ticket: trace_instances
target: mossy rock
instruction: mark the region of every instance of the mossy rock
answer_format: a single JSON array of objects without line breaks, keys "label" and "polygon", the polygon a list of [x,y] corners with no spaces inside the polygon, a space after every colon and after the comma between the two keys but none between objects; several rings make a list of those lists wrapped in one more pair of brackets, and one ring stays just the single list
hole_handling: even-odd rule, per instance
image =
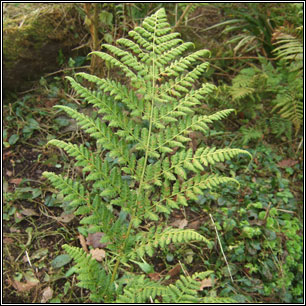
[{"label": "mossy rock", "polygon": [[71,49],[79,45],[80,40],[83,35],[83,29],[77,8],[75,4],[67,4],[19,3],[6,4],[4,10],[3,33],[3,46],[4,80],[3,85],[5,91],[21,91],[29,88],[33,85],[29,81],[37,80],[45,73],[51,72],[59,69],[58,57],[60,50],[65,55],[71,54]]}]

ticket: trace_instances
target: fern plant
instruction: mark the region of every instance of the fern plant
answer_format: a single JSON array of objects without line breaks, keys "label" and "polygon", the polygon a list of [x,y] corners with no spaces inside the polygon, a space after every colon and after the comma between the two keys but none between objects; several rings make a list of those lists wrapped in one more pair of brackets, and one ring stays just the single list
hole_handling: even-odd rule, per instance
[{"label": "fern plant", "polygon": [[303,42],[303,26],[297,28],[292,30],[291,28],[281,27],[273,33],[273,38],[275,41],[274,45],[278,46],[272,51],[277,55],[277,59],[281,59],[290,63],[293,64],[291,68],[292,71],[298,71],[301,75],[303,72],[303,57],[304,53]]},{"label": "fern plant", "polygon": [[262,98],[263,94],[267,94],[267,86],[268,78],[266,74],[257,67],[251,67],[249,68],[244,68],[233,78],[231,86],[225,86],[225,88],[229,93],[232,99],[232,104],[236,107],[237,111],[243,113],[244,116],[250,119],[254,119],[257,115],[257,111],[261,109]]},{"label": "fern plant", "polygon": [[288,75],[288,85],[284,89],[280,90],[276,97],[272,102],[274,105],[272,111],[277,111],[280,116],[285,119],[291,121],[295,128],[295,135],[297,135],[303,123],[304,113],[304,102],[303,83],[303,79],[297,76],[297,72],[289,72]]},{"label": "fern plant", "polygon": [[289,62],[287,75],[288,83],[286,90],[281,90],[274,100],[274,105],[273,111],[277,110],[281,117],[291,121],[295,127],[296,135],[298,132],[303,122],[304,112],[304,106],[303,99],[304,95],[303,90],[303,59],[304,55],[303,50],[303,37],[301,34],[303,31],[303,26],[293,30],[289,28],[282,27],[273,34],[275,41],[275,45],[279,45],[274,50],[274,52],[280,60],[288,64]]},{"label": "fern plant", "polygon": [[[144,20],[142,25],[129,32],[130,39],[121,38],[116,41],[121,47],[106,44],[101,47],[111,53],[91,52],[115,67],[119,68],[130,81],[126,84],[108,79],[102,79],[86,73],[78,73],[77,77],[96,84],[98,90],[90,90],[72,78],[68,77],[72,87],[84,100],[93,105],[103,117],[95,120],[67,106],[55,106],[59,110],[63,111],[76,120],[82,129],[97,141],[97,149],[94,153],[84,145],[78,145],[60,140],[51,140],[49,143],[65,151],[76,160],[76,166],[83,167],[84,180],[74,179],[48,172],[42,173],[64,196],[63,201],[67,202],[76,215],[81,215],[82,233],[104,232],[101,242],[105,244],[108,265],[100,264],[82,249],[67,245],[62,246],[75,261],[80,286],[91,291],[92,302],[131,301],[144,302],[155,298],[164,302],[189,301],[201,301],[199,275],[192,277],[183,277],[174,285],[164,286],[162,282],[154,282],[146,278],[128,274],[124,268],[137,258],[152,257],[158,248],[165,248],[170,244],[178,244],[196,241],[211,245],[208,239],[194,230],[167,227],[158,222],[162,214],[169,216],[173,210],[190,204],[206,191],[222,183],[238,183],[234,178],[218,175],[210,171],[214,164],[231,159],[241,154],[250,154],[245,150],[229,148],[201,147],[193,150],[188,148],[189,136],[190,131],[199,131],[205,134],[209,129],[208,124],[227,117],[234,109],[223,110],[211,115],[196,115],[195,108],[216,87],[206,83],[196,88],[197,81],[209,64],[197,61],[209,52],[201,50],[182,57],[183,52],[193,45],[178,38],[179,34],[171,32],[164,9],[159,9],[156,13]],[[124,280],[127,274],[131,280],[124,289]]]}]

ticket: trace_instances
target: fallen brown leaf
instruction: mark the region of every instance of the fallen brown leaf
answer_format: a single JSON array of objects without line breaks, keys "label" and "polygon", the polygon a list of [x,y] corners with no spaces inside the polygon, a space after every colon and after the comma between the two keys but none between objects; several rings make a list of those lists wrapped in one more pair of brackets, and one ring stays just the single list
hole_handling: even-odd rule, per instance
[{"label": "fallen brown leaf", "polygon": [[79,234],[78,237],[80,241],[80,243],[83,249],[87,254],[88,252],[88,250],[86,242],[84,236],[81,234]]},{"label": "fallen brown leaf", "polygon": [[7,176],[12,176],[13,172],[9,170],[6,171]]},{"label": "fallen brown leaf", "polygon": [[58,217],[55,218],[60,222],[67,223],[68,223],[74,219],[75,215],[73,213],[69,214],[67,214],[64,212]]},{"label": "fallen brown leaf", "polygon": [[104,235],[104,233],[100,232],[96,232],[98,233],[89,233],[87,238],[86,241],[87,245],[92,246],[94,248],[105,248],[107,244],[99,242]]},{"label": "fallen brown leaf", "polygon": [[4,238],[3,239],[3,243],[6,244],[12,244],[14,241],[12,238],[6,237]]},{"label": "fallen brown leaf", "polygon": [[18,281],[19,280],[15,280],[12,282],[12,286],[18,291],[21,292],[31,291],[30,290],[39,284],[39,281],[27,281],[26,283]]},{"label": "fallen brown leaf", "polygon": [[170,224],[172,227],[176,227],[180,229],[182,229],[187,226],[188,222],[186,219],[178,219],[176,220]]},{"label": "fallen brown leaf", "polygon": [[54,98],[52,99],[47,99],[49,100],[45,101],[45,105],[47,108],[51,108],[52,107],[57,103],[59,99],[58,98]]},{"label": "fallen brown leaf", "polygon": [[25,208],[19,212],[22,213],[20,214],[27,216],[39,216],[39,214],[37,212],[30,208]]},{"label": "fallen brown leaf", "polygon": [[199,219],[197,220],[196,220],[192,222],[189,223],[188,228],[191,229],[198,229],[202,223],[203,222]]},{"label": "fallen brown leaf", "polygon": [[8,152],[4,152],[2,156],[3,157],[3,161],[8,157],[11,155],[12,155],[13,152],[11,151],[6,151]]},{"label": "fallen brown leaf", "polygon": [[41,303],[45,303],[53,297],[53,291],[51,287],[49,286],[43,290],[42,296]]},{"label": "fallen brown leaf", "polygon": [[160,273],[155,272],[153,273],[149,273],[148,276],[152,279],[150,280],[156,281],[160,280],[161,276]]},{"label": "fallen brown leaf", "polygon": [[210,278],[205,278],[207,279],[203,279],[201,282],[200,290],[203,290],[203,288],[212,287],[212,279]]},{"label": "fallen brown leaf", "polygon": [[181,266],[182,265],[178,264],[172,268],[167,274],[170,275],[171,278],[173,278],[180,273],[181,267]]},{"label": "fallen brown leaf", "polygon": [[22,220],[24,218],[19,212],[15,212],[14,216],[15,216],[16,219]]},{"label": "fallen brown leaf", "polygon": [[10,228],[10,232],[13,233],[20,233],[21,231],[21,230],[13,226],[11,227]]},{"label": "fallen brown leaf", "polygon": [[18,185],[21,183],[22,179],[23,178],[14,178],[16,179],[12,179],[8,182]]},{"label": "fallen brown leaf", "polygon": [[106,253],[103,249],[95,248],[97,249],[91,249],[90,252],[91,256],[92,254],[92,258],[97,260],[98,261],[102,261],[103,258],[104,260]]},{"label": "fallen brown leaf", "polygon": [[298,161],[290,159],[288,159],[280,161],[277,165],[282,168],[291,167],[298,163]]}]

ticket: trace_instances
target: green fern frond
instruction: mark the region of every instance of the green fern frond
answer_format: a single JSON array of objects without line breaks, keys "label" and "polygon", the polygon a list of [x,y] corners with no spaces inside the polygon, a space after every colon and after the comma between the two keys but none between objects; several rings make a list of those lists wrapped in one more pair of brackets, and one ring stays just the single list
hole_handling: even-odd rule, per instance
[{"label": "green fern frond", "polygon": [[[136,124],[132,121],[128,121],[124,115],[121,108],[119,107],[117,102],[110,99],[109,97],[98,92],[94,92],[82,86],[69,77],[67,77],[71,83],[73,88],[87,101],[95,106],[99,108],[99,113],[104,113],[103,120],[109,120],[109,124],[108,127],[117,127],[122,129],[122,133],[119,135],[122,136],[131,137],[132,140],[137,141],[138,139],[135,135],[133,130]],[[78,120],[79,118],[80,123],[84,125],[84,129],[88,127],[83,123],[85,120],[90,121],[94,121],[90,118],[86,119],[84,114],[80,119],[80,117],[75,110],[69,112],[74,115]],[[95,123],[97,124],[98,119],[94,124],[89,122],[87,123],[89,126],[94,128]],[[62,107],[58,106],[67,112],[69,111],[68,107]]]},{"label": "green fern frond", "polygon": [[282,118],[279,115],[275,114],[274,114],[270,120],[270,125],[272,134],[273,134],[278,138],[284,134],[290,141],[292,138],[292,124],[290,120]]},{"label": "green fern frond", "polygon": [[190,133],[188,132],[193,131],[200,131],[204,133],[209,130],[207,123],[211,123],[222,119],[229,115],[234,109],[230,109],[226,110],[220,111],[208,116],[202,116],[198,115],[192,116],[185,116],[180,120],[178,124],[172,124],[165,130],[158,133],[149,135],[147,132],[142,134],[142,139],[136,147],[136,149],[145,151],[147,147],[148,139],[150,137],[150,144],[148,148],[150,156],[158,158],[160,155],[160,153],[171,153],[173,147],[180,146],[184,147],[180,143],[190,140],[183,135]]},{"label": "green fern frond", "polygon": [[210,297],[203,297],[201,302],[207,304],[219,304],[226,303],[237,304],[237,300],[233,299],[234,298],[224,297],[212,296]]},{"label": "green fern frond", "polygon": [[295,127],[296,135],[300,129],[300,128],[303,123],[304,113],[303,90],[303,82],[301,78],[296,78],[295,82],[290,84],[287,89],[286,92],[282,91],[278,94],[276,98],[273,102],[275,105],[272,112],[277,110],[279,115],[283,118],[291,121]]},{"label": "green fern frond", "polygon": [[73,258],[76,263],[75,267],[75,271],[78,275],[77,277],[79,281],[78,286],[82,288],[89,289],[91,293],[90,297],[93,302],[99,302],[103,301],[107,297],[112,296],[115,290],[114,285],[110,283],[110,277],[96,260],[91,258],[91,255],[89,255],[79,248],[67,245],[63,245],[63,249]]},{"label": "green fern frond", "polygon": [[100,87],[98,88],[113,97],[115,101],[119,101],[124,103],[128,109],[132,110],[131,116],[141,116],[144,109],[144,102],[142,99],[138,99],[134,91],[130,91],[127,86],[123,85],[120,83],[113,80],[104,79],[85,73],[78,73],[77,75],[91,82],[95,83]]},{"label": "green fern frond", "polygon": [[52,140],[47,143],[50,144],[56,145],[56,146],[65,150],[71,157],[75,157],[77,161],[76,166],[83,167],[83,172],[89,172],[86,178],[86,181],[94,181],[96,182],[93,187],[99,187],[100,190],[105,189],[99,194],[102,196],[113,196],[121,193],[123,189],[127,189],[127,183],[123,181],[120,173],[116,167],[112,168],[107,161],[103,161],[99,155],[93,153],[83,145],[79,146],[70,143],[66,143],[62,141],[58,140]]},{"label": "green fern frond", "polygon": [[97,143],[101,144],[110,151],[110,156],[117,158],[119,162],[128,165],[132,154],[128,148],[125,141],[117,136],[112,130],[112,129],[103,122],[98,118],[95,120],[71,108],[66,106],[58,105],[56,108],[63,110],[69,115],[73,118],[77,120],[78,124],[88,133],[94,138],[97,139]]},{"label": "green fern frond", "polygon": [[254,98],[253,97],[253,93],[255,92],[256,88],[256,83],[258,76],[255,69],[251,68],[246,68],[241,70],[237,76],[232,80],[232,85],[233,86],[229,87],[229,91],[232,97],[233,101],[238,101],[246,97]]},{"label": "green fern frond", "polygon": [[190,277],[182,276],[173,284],[166,286],[146,279],[142,276],[137,278],[124,289],[124,293],[116,299],[116,303],[146,303],[155,301],[161,303],[195,303],[200,302],[201,298],[197,295],[200,287],[200,283],[192,278]]},{"label": "green fern frond", "polygon": [[247,145],[250,141],[255,140],[257,140],[262,139],[263,135],[263,133],[261,130],[252,128],[248,128],[243,126],[240,129],[241,134],[242,132],[242,145]]},{"label": "green fern frond", "polygon": [[50,180],[53,186],[57,189],[64,195],[65,195],[63,201],[69,201],[71,207],[77,207],[81,205],[86,205],[86,203],[89,207],[91,202],[90,196],[90,192],[79,182],[71,180],[73,179],[63,177],[50,172],[45,172],[44,171],[43,176]]},{"label": "green fern frond", "polygon": [[138,72],[140,72],[140,75],[147,75],[145,74],[149,73],[148,68],[147,66],[137,60],[137,58],[130,53],[119,48],[115,46],[107,44],[103,44],[102,47],[103,49],[103,47],[107,49],[117,56],[121,58],[121,62],[127,66],[131,67],[137,71]]},{"label": "green fern frond", "polygon": [[194,274],[198,277],[181,276],[174,284],[172,284],[165,286],[160,283],[152,281],[141,276],[134,278],[131,283],[130,281],[124,290],[123,294],[116,299],[116,303],[123,303],[127,304],[134,303],[164,303],[168,304],[185,303],[191,304],[196,303],[236,303],[237,301],[232,298],[228,298],[215,296],[202,297],[199,295],[201,283],[195,279],[198,278],[203,279],[205,274],[206,276],[212,273],[214,271],[208,271]]},{"label": "green fern frond", "polygon": [[277,59],[282,59],[292,61],[290,60],[295,60],[299,61],[303,60],[303,56],[304,52],[303,47],[303,41],[299,38],[291,34],[282,32],[282,29],[284,32],[285,28],[277,30],[274,34],[274,38],[278,41],[274,44],[280,46],[276,48],[272,51],[277,54]]},{"label": "green fern frond", "polygon": [[222,176],[214,174],[206,174],[204,175],[198,174],[181,184],[176,179],[172,189],[170,188],[169,179],[174,180],[175,177],[170,177],[166,180],[164,182],[161,189],[162,196],[159,201],[154,202],[154,204],[156,211],[161,211],[165,212],[164,201],[168,207],[168,213],[170,213],[172,209],[177,209],[180,205],[184,206],[188,206],[188,200],[197,201],[199,195],[203,194],[203,190],[210,189],[215,189],[219,185],[225,183],[234,183],[238,187],[240,186],[239,182],[233,178]]},{"label": "green fern frond", "polygon": [[147,233],[140,224],[150,221],[157,222],[162,214],[169,215],[173,210],[197,200],[199,195],[204,195],[204,190],[214,188],[223,183],[233,182],[240,185],[234,178],[213,174],[214,165],[231,159],[241,154],[251,154],[241,149],[206,147],[200,146],[196,149],[189,149],[186,143],[191,141],[190,132],[197,131],[204,134],[208,133],[210,124],[223,119],[233,112],[233,109],[223,110],[210,115],[199,115],[196,109],[216,87],[211,84],[204,84],[199,88],[195,85],[208,66],[208,62],[202,62],[202,58],[208,55],[208,50],[197,51],[182,57],[183,53],[194,44],[183,42],[178,33],[172,33],[164,8],[154,14],[146,18],[141,25],[129,32],[129,37],[117,40],[120,47],[107,44],[102,47],[111,54],[96,51],[91,53],[120,69],[126,76],[125,84],[109,79],[104,79],[84,73],[77,74],[80,78],[95,85],[97,89],[93,90],[86,88],[71,77],[67,77],[72,87],[79,96],[94,107],[100,115],[95,120],[67,106],[56,106],[77,121],[78,125],[98,143],[98,152],[93,152],[84,145],[77,145],[58,140],[52,140],[48,143],[66,151],[76,161],[75,165],[83,168],[84,185],[75,180],[46,172],[44,174],[58,190],[64,194],[64,201],[70,202],[70,206],[75,209],[75,214],[82,215],[81,223],[86,233],[104,233],[101,242],[106,244],[109,259],[105,268],[80,249],[67,246],[63,247],[76,260],[76,271],[79,275],[80,286],[91,291],[91,300],[99,302],[117,301],[132,302],[162,301],[167,302],[199,302],[203,300],[198,293],[200,285],[198,280],[203,278],[205,274],[198,273],[194,278],[182,276],[176,283],[168,286],[134,275],[122,294],[123,282],[119,277],[122,265],[136,257],[153,256],[156,248],[165,248],[170,244],[184,244],[196,241],[211,245],[209,240],[192,229],[176,229],[153,225]]},{"label": "green fern frond", "polygon": [[91,52],[90,55],[95,55],[99,57],[103,60],[111,64],[112,65],[119,67],[126,75],[128,77],[134,80],[136,80],[142,82],[142,80],[141,78],[137,78],[137,76],[127,65],[122,63],[121,61],[110,55],[106,53],[98,51],[93,51],[95,52]]},{"label": "green fern frond", "polygon": [[202,235],[191,229],[187,229],[167,228],[163,231],[161,226],[155,228],[151,228],[149,232],[145,236],[143,235],[139,236],[139,243],[135,247],[135,248],[130,255],[131,258],[136,254],[141,258],[146,254],[152,257],[154,254],[155,249],[159,247],[164,248],[171,243],[175,244],[179,244],[193,242],[195,241],[200,242],[205,242],[209,246],[211,246],[211,242],[206,238]]},{"label": "green fern frond", "polygon": [[161,66],[161,73],[164,73],[167,68],[170,72],[175,65],[173,64],[169,66],[163,67],[166,64],[170,62],[174,59],[175,59],[179,56],[189,48],[194,46],[194,44],[190,42],[185,42],[187,43],[182,43],[182,44],[165,52],[157,59],[157,64],[158,62]]},{"label": "green fern frond", "polygon": [[92,152],[87,148],[83,145],[79,146],[75,144],[67,143],[63,141],[55,139],[53,139],[48,142],[48,146],[50,144],[57,146],[57,147],[65,150],[71,157],[75,157],[77,161],[78,162],[74,165],[76,166],[83,167],[83,172],[91,171],[95,170],[97,172],[101,171],[101,164],[100,166],[101,159],[98,155]]},{"label": "green fern frond", "polygon": [[155,296],[162,296],[166,290],[166,287],[161,284],[152,281],[146,278],[143,275],[138,277],[134,277],[132,281],[126,287],[123,294],[118,296],[115,303],[120,303],[124,304],[131,303],[135,304],[138,303],[145,303],[151,301],[157,297]]},{"label": "green fern frond", "polygon": [[175,283],[176,284],[170,284],[167,289],[168,289],[166,293],[163,296],[163,303],[199,303],[200,301],[200,297],[199,299],[198,292],[200,287],[200,283],[188,276],[180,276],[180,280],[179,278]]}]

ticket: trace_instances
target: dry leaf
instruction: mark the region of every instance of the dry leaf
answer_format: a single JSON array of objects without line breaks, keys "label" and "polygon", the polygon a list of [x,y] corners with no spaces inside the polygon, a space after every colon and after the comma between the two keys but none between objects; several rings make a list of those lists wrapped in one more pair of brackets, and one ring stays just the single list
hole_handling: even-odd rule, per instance
[{"label": "dry leaf", "polygon": [[148,276],[152,279],[150,280],[156,281],[160,280],[161,276],[160,273],[155,272],[153,273],[149,273]]},{"label": "dry leaf", "polygon": [[87,254],[88,252],[88,250],[84,236],[81,234],[79,234],[78,237],[80,241],[80,243],[83,249]]},{"label": "dry leaf", "polygon": [[42,296],[41,303],[45,303],[53,297],[53,291],[51,287],[50,286],[46,288],[45,288],[42,294]]},{"label": "dry leaf", "polygon": [[12,179],[8,182],[18,185],[19,185],[23,179],[21,178],[14,178],[16,179]]},{"label": "dry leaf", "polygon": [[202,220],[198,219],[199,220],[196,220],[192,222],[189,223],[188,228],[191,229],[195,229],[195,230],[199,228],[202,223]]},{"label": "dry leaf", "polygon": [[20,229],[17,228],[12,226],[11,228],[10,226],[10,232],[13,233],[20,233],[21,232]]},{"label": "dry leaf", "polygon": [[97,260],[98,261],[102,261],[103,258],[105,258],[105,254],[106,254],[104,250],[102,249],[97,248],[95,249],[90,250],[90,254],[92,255],[92,258]]},{"label": "dry leaf", "polygon": [[37,212],[30,208],[26,208],[22,210],[21,209],[20,213],[26,216],[39,216],[39,214]]},{"label": "dry leaf", "polygon": [[24,218],[19,212],[15,212],[15,214],[14,215],[16,219],[18,219],[22,220]]},{"label": "dry leaf", "polygon": [[181,269],[181,265],[179,264],[178,264],[172,268],[167,274],[171,276],[171,278],[172,278],[179,274]]},{"label": "dry leaf", "polygon": [[94,248],[105,248],[107,244],[99,242],[104,235],[104,233],[100,232],[96,232],[98,233],[92,233],[94,234],[89,233],[87,238],[86,241],[87,245],[92,246]]},{"label": "dry leaf", "polygon": [[12,155],[13,152],[11,151],[6,151],[8,152],[4,152],[2,155],[3,161],[8,157],[11,155]]},{"label": "dry leaf", "polygon": [[36,286],[39,282],[38,280],[34,281],[27,281],[26,283],[18,281],[19,280],[14,280],[12,283],[12,285],[17,291],[22,292],[29,291]]},{"label": "dry leaf", "polygon": [[53,107],[56,103],[57,105],[57,103],[59,99],[57,98],[53,98],[51,99],[47,99],[49,100],[45,101],[45,107],[49,108]]},{"label": "dry leaf", "polygon": [[203,288],[212,287],[212,279],[210,278],[205,278],[207,279],[203,279],[201,282],[200,290],[203,290]]},{"label": "dry leaf", "polygon": [[176,220],[170,224],[172,227],[176,227],[180,229],[182,229],[187,226],[188,222],[186,219],[178,219]]},{"label": "dry leaf", "polygon": [[56,218],[59,222],[68,223],[74,219],[75,215],[73,213],[69,214],[66,214],[64,211],[60,216]]},{"label": "dry leaf", "polygon": [[12,238],[6,237],[4,238],[3,239],[3,243],[6,244],[12,244],[14,241]]},{"label": "dry leaf", "polygon": [[290,159],[288,159],[280,161],[277,165],[282,168],[291,167],[298,163],[298,161]]}]

